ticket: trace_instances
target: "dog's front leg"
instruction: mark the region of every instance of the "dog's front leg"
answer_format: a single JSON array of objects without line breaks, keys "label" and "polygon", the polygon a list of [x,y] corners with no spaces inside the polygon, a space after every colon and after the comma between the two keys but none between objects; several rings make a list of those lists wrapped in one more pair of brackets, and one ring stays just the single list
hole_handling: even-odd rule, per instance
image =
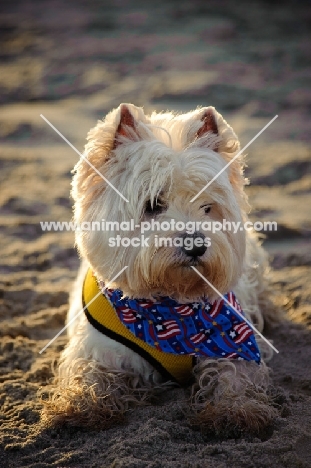
[{"label": "dog's front leg", "polygon": [[[53,388],[48,399],[43,400],[42,420],[47,425],[53,426],[67,424],[73,426],[81,426],[105,429],[122,420],[126,412],[132,407],[145,404],[153,392],[152,376],[147,365],[141,364],[141,358],[133,358],[130,350],[102,335],[94,329],[84,320],[77,332],[62,353],[55,377]],[[150,375],[150,379],[145,378]]]},{"label": "dog's front leg", "polygon": [[269,381],[269,375],[268,368],[263,362],[259,365],[254,362],[228,360],[224,359],[201,359],[194,369],[196,380],[192,390],[192,409],[194,413],[194,423],[203,429],[223,436],[238,435],[244,432],[258,433],[265,427],[269,426],[277,415],[277,411],[270,403],[266,392]]},{"label": "dog's front leg", "polygon": [[[123,419],[125,411],[128,409],[131,397],[131,393],[126,384],[126,380],[121,373],[117,373],[105,368],[95,361],[89,361],[85,359],[80,359],[67,366],[66,375],[62,373],[54,379],[54,387],[48,399],[43,401],[44,405],[42,413],[42,419],[45,424],[55,426],[66,424],[73,426],[81,426],[104,429]],[[63,362],[61,366],[67,365]]]}]

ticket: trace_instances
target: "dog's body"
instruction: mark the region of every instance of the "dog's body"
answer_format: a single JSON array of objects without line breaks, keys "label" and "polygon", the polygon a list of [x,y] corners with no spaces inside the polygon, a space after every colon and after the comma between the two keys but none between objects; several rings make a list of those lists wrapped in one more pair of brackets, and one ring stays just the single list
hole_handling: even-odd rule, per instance
[{"label": "dog's body", "polygon": [[[167,231],[159,233],[148,232],[150,247],[109,247],[109,232],[77,232],[76,242],[83,259],[80,271],[71,296],[71,304],[67,320],[69,343],[61,355],[55,393],[45,407],[44,414],[46,419],[52,422],[105,427],[122,415],[130,406],[144,402],[154,388],[166,388],[170,385],[152,365],[138,353],[96,329],[82,312],[82,289],[87,270],[91,268],[96,278],[108,284],[124,266],[128,267],[112,284],[130,298],[142,298],[153,300],[165,296],[184,304],[207,297],[212,301],[217,300],[217,294],[190,266],[195,267],[222,295],[233,289],[246,316],[261,333],[265,322],[273,322],[276,317],[270,306],[268,287],[265,276],[267,267],[266,255],[253,233],[240,230],[234,235],[231,231],[210,233],[211,248],[188,251],[179,247],[155,247],[155,234],[176,239],[178,232]],[[122,222],[134,219],[136,224],[154,218],[160,221],[213,221],[246,222],[248,208],[244,187],[242,155],[234,159],[239,150],[239,142],[232,129],[214,108],[204,108],[181,116],[169,113],[146,116],[141,109],[129,104],[123,105],[112,112],[89,133],[86,156],[92,167],[83,159],[77,164],[72,193],[75,203],[75,220],[79,223],[106,220]],[[199,356],[193,372],[195,377],[191,402],[196,421],[202,426],[217,432],[236,430],[258,430],[270,423],[276,414],[267,397],[268,371],[264,361],[271,357],[271,348],[257,336],[263,359],[259,365],[253,361],[205,357]],[[100,173],[128,199],[128,204],[100,177]],[[213,179],[211,185],[192,201],[201,189]],[[138,228],[130,236],[140,236]],[[183,238],[192,236],[183,232]]]}]

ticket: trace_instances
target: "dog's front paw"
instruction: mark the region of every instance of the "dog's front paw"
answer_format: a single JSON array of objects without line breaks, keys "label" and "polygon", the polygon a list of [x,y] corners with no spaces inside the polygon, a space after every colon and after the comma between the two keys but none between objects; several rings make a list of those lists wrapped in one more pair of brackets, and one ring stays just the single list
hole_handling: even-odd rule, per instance
[{"label": "dog's front paw", "polygon": [[212,401],[205,404],[204,408],[196,413],[192,421],[193,425],[199,427],[202,431],[212,433],[218,436],[231,437],[238,437],[242,434],[251,434],[256,435],[260,434],[266,429],[270,427],[277,415],[276,409],[270,405],[266,395],[262,394],[260,399],[260,395],[255,399],[244,396],[232,395],[232,398],[223,400],[216,403]]},{"label": "dog's front paw", "polygon": [[113,425],[121,422],[124,418],[124,413],[114,405],[107,395],[100,396],[98,391],[92,386],[75,384],[70,386],[63,387],[58,385],[47,399],[42,400],[43,406],[41,414],[41,421],[46,426],[59,426],[66,425],[80,427],[80,426],[92,428],[107,429]]},{"label": "dog's front paw", "polygon": [[47,399],[42,399],[43,407],[40,419],[45,426],[58,426],[62,425],[79,426],[93,428],[106,429],[124,420],[126,412],[133,407],[146,404],[152,394],[151,386],[144,385],[141,378],[132,372],[123,372],[103,367],[99,362],[78,359],[65,366],[66,362],[60,366],[61,376],[55,379],[54,387]]},{"label": "dog's front paw", "polygon": [[270,426],[278,414],[266,392],[268,381],[268,369],[263,363],[259,366],[252,362],[238,362],[234,363],[227,360],[212,360],[199,363],[196,368],[197,382],[193,387],[192,402],[192,409],[194,413],[192,421],[195,426],[199,426],[202,430],[226,437],[239,436],[243,433],[254,434],[259,434]]}]

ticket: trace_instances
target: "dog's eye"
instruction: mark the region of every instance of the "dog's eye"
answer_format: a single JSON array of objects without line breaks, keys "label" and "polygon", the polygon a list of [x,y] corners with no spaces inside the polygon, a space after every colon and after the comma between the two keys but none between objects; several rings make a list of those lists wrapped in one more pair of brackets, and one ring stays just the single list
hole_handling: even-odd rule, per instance
[{"label": "dog's eye", "polygon": [[212,204],[205,204],[207,205],[203,205],[199,208],[202,209],[200,208],[204,208],[204,210],[205,214],[206,214],[210,213],[212,206]]},{"label": "dog's eye", "polygon": [[151,215],[155,215],[159,214],[165,210],[166,208],[165,204],[160,201],[161,200],[155,200],[152,205],[150,200],[149,199],[146,203],[145,208],[145,213]]}]

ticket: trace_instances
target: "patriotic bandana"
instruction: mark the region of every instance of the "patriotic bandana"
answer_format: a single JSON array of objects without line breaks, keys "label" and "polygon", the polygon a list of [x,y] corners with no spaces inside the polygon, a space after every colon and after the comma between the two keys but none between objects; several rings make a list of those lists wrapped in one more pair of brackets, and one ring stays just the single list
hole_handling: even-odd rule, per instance
[{"label": "patriotic bandana", "polygon": [[124,298],[121,290],[107,289],[100,280],[99,285],[107,298],[113,306],[121,322],[138,338],[160,351],[180,355],[206,356],[214,358],[223,358],[253,361],[260,363],[260,352],[252,329],[234,309],[234,308],[243,315],[243,312],[233,292],[230,292],[224,296],[228,303],[221,299],[210,304],[205,298],[202,302],[189,303],[180,305],[173,299],[164,296],[158,303],[150,300]]}]

